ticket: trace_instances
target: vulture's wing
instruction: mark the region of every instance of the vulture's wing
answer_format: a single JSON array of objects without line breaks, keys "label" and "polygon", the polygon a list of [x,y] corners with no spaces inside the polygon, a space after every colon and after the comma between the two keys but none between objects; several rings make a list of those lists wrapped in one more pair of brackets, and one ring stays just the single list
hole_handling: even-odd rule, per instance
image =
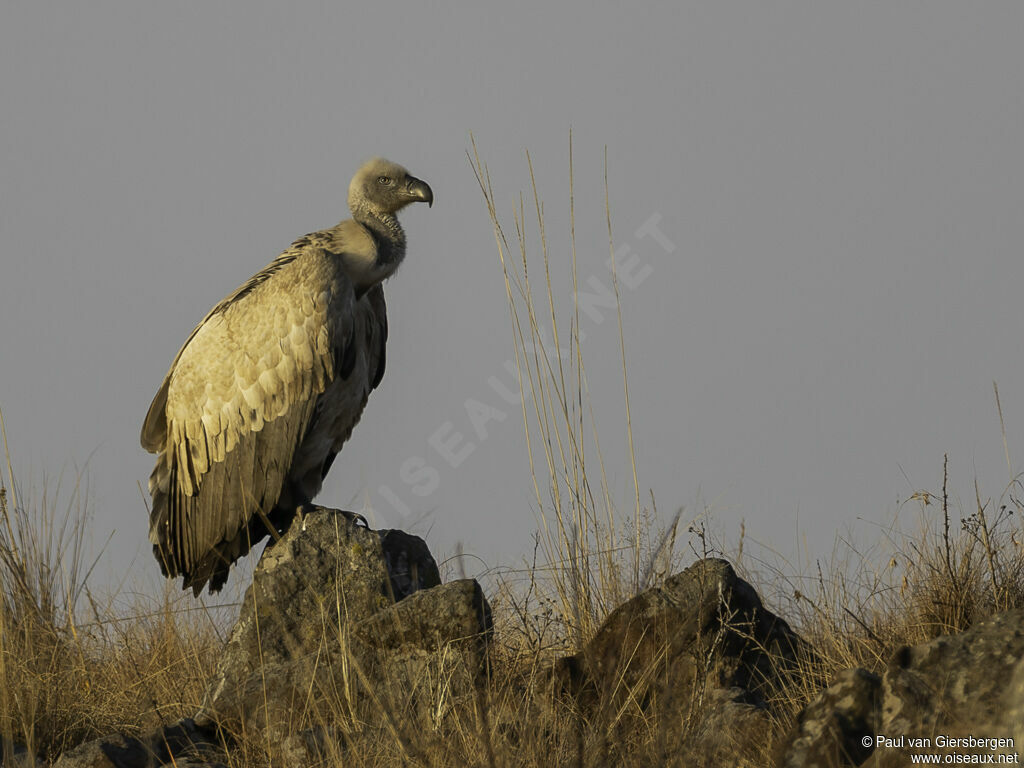
[{"label": "vulture's wing", "polygon": [[341,270],[327,270],[328,258],[299,259],[303,251],[317,246],[304,238],[214,308],[196,328],[178,354],[148,413],[142,432],[143,447],[161,452],[149,484],[153,501],[149,537],[167,575],[185,575],[185,584],[198,592],[209,579],[212,590],[220,587],[231,562],[245,554],[262,533],[250,537],[250,520],[265,520],[277,502],[296,450],[312,417],[315,405],[353,341],[353,292]]},{"label": "vulture's wing", "polygon": [[168,388],[171,377],[182,354],[200,330],[214,316],[223,312],[227,307],[243,298],[285,266],[294,261],[298,254],[298,247],[304,244],[299,241],[235,291],[216,305],[191,332],[172,362],[171,366],[150,406],[141,431],[141,446],[149,452],[156,453],[163,450],[166,442],[167,428],[166,411]]}]

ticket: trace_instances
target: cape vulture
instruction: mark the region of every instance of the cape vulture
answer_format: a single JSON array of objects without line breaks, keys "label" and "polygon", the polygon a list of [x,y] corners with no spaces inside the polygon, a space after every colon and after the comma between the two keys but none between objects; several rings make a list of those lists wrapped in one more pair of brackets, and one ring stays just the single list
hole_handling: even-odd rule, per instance
[{"label": "cape vulture", "polygon": [[142,447],[158,456],[148,484],[152,500],[149,535],[156,556],[166,577],[184,576],[183,588],[220,590],[232,565],[267,534],[283,529],[320,490],[324,477],[361,415],[371,390],[379,384],[385,368],[386,309],[381,282],[393,274],[405,256],[406,238],[395,214],[410,202],[433,202],[432,189],[398,165],[376,157],[362,166],[351,181],[347,199],[353,217],[332,228],[304,236],[210,311],[185,341],[152,402],[141,432]]}]

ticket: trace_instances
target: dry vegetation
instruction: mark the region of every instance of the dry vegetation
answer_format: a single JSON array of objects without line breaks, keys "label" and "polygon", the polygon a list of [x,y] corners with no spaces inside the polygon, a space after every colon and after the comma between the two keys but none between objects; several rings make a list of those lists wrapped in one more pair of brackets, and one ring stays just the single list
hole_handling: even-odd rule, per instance
[{"label": "dry vegetation", "polygon": [[[612,608],[701,555],[724,555],[821,654],[814,667],[776,702],[776,726],[736,764],[766,765],[771,749],[823,680],[852,665],[880,672],[896,647],[964,629],[985,616],[1024,604],[1024,574],[1017,478],[992,501],[977,491],[969,510],[956,507],[948,485],[915,495],[901,511],[918,513],[907,527],[892,526],[874,549],[861,553],[844,545],[809,573],[753,560],[741,537],[733,547],[712,540],[700,522],[685,530],[679,514],[665,523],[641,493],[633,465],[634,499],[626,512],[613,503],[587,392],[577,311],[566,332],[559,326],[550,276],[543,208],[535,187],[530,205],[519,204],[509,241],[495,204],[489,177],[474,148],[473,165],[493,223],[507,291],[519,375],[524,393],[523,420],[529,444],[533,486],[542,523],[531,564],[493,574],[486,587],[496,617],[489,681],[474,697],[453,698],[443,680],[426,681],[435,695],[430,708],[411,709],[407,690],[378,690],[357,705],[342,695],[313,702],[303,726],[327,725],[335,736],[326,765],[371,766],[691,765],[687,749],[700,713],[665,715],[656,708],[637,713],[603,713],[601,722],[587,722],[571,703],[557,697],[540,672],[555,656],[580,649]],[[0,474],[0,729],[5,751],[16,742],[49,759],[78,743],[114,732],[138,734],[196,713],[217,658],[231,611],[213,614],[170,587],[161,597],[94,594],[81,547],[88,517],[74,493],[62,512],[54,496],[23,497],[7,455],[6,479]],[[230,734],[229,765],[268,766],[277,748],[260,733]],[[540,299],[528,279],[527,221],[540,242]],[[632,456],[625,344],[620,344],[627,432],[622,438]],[[545,347],[540,334],[545,326],[555,343]],[[571,274],[576,282],[574,232]],[[565,344],[569,355],[551,354]]]},{"label": "dry vegetation", "polygon": [[[0,480],[0,666],[0,736],[7,751],[13,743],[26,745],[49,758],[95,735],[117,731],[139,732],[193,713],[212,669],[220,641],[210,616],[198,612],[170,588],[161,599],[124,595],[96,597],[87,586],[88,572],[83,561],[83,541],[88,518],[76,485],[63,512],[58,508],[60,489],[35,501],[22,498],[7,452],[7,478]],[[128,607],[114,608],[116,599],[130,599]]]}]

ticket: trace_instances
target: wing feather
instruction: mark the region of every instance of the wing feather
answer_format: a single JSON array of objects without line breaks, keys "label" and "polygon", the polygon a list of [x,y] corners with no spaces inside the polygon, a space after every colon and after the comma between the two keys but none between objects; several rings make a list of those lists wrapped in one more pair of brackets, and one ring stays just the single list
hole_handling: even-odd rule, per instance
[{"label": "wing feather", "polygon": [[297,241],[287,250],[236,290],[216,305],[191,332],[173,360],[169,370],[150,406],[143,424],[140,441],[145,450],[155,453],[162,449],[167,437],[167,421],[165,416],[170,379],[182,354],[210,319],[225,312],[228,307],[239,302],[300,256],[304,249],[312,247],[310,235]]}]

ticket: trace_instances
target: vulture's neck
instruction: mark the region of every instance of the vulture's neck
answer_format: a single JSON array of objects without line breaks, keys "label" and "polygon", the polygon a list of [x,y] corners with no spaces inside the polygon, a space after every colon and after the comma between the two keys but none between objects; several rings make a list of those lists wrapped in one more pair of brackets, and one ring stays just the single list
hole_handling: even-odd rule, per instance
[{"label": "vulture's neck", "polygon": [[366,208],[354,208],[353,219],[367,229],[377,247],[371,259],[354,259],[348,265],[350,277],[360,295],[374,285],[390,277],[397,269],[406,254],[406,237],[403,229],[395,215],[381,212]]}]

